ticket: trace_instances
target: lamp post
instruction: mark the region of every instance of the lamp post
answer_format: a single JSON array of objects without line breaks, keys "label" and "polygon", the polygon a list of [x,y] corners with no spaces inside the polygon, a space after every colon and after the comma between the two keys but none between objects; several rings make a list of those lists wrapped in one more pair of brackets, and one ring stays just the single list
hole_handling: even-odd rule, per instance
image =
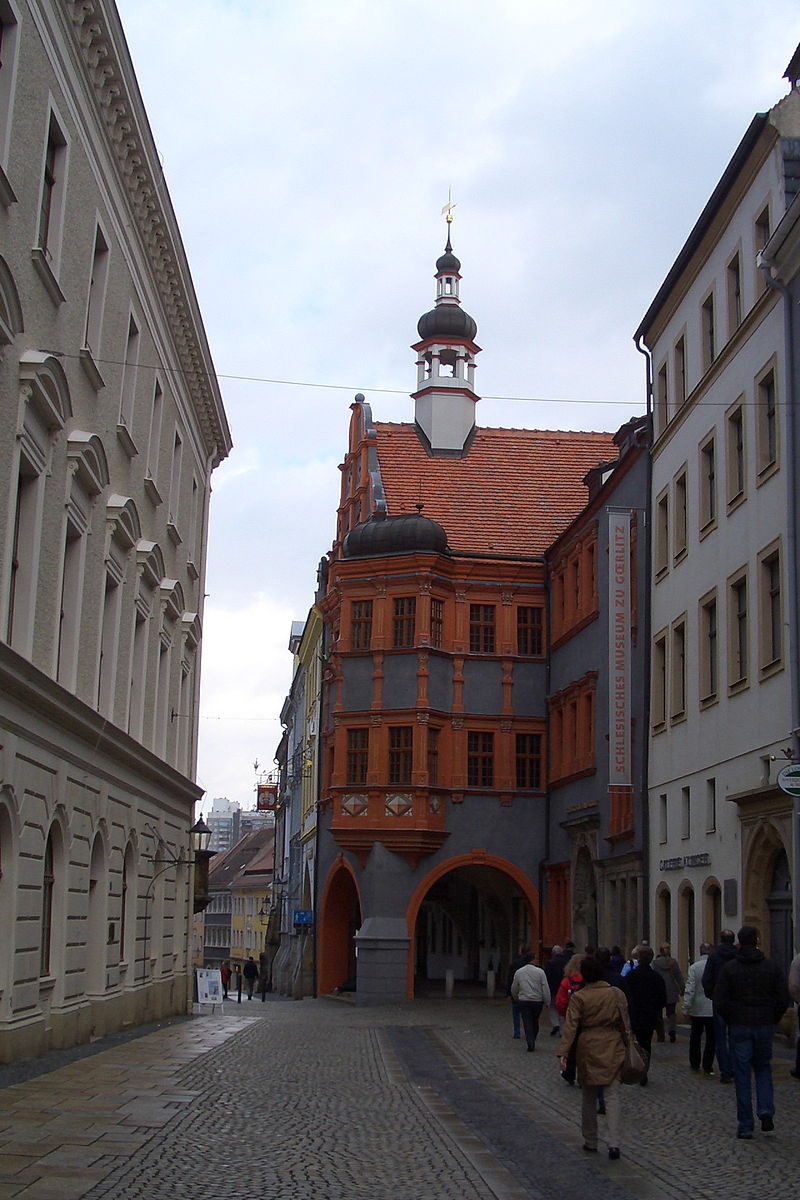
[{"label": "lamp post", "polygon": [[211,837],[211,831],[204,821],[201,815],[190,830],[195,869],[193,896],[193,911],[196,915],[208,906],[210,899],[208,884],[209,872],[209,862],[214,853],[209,848]]}]

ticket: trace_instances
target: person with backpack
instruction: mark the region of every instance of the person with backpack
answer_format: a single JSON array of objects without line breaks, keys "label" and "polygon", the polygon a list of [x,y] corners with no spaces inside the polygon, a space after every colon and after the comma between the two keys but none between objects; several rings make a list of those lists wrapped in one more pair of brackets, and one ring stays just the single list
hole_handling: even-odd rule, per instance
[{"label": "person with backpack", "polygon": [[[580,968],[583,957],[581,954],[573,954],[565,968],[563,977],[555,999],[555,1006],[560,1018],[564,1021],[570,1000],[575,992],[583,986],[583,978]],[[574,1085],[576,1077],[576,1044],[573,1038],[561,1072],[561,1077],[570,1086]]]}]

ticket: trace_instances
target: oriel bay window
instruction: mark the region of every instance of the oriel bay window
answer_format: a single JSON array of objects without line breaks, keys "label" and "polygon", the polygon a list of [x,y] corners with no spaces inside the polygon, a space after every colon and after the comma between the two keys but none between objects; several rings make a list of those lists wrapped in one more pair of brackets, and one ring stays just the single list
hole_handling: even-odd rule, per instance
[{"label": "oriel bay window", "polygon": [[483,604],[470,604],[470,653],[495,653],[495,606]]},{"label": "oriel bay window", "polygon": [[355,650],[364,650],[369,649],[371,641],[372,623],[372,600],[367,600],[353,601],[351,609],[351,647]]},{"label": "oriel bay window", "polygon": [[413,730],[411,726],[389,727],[389,784],[406,785],[411,783],[413,759]]},{"label": "oriel bay window", "polygon": [[393,611],[392,644],[393,648],[405,648],[414,646],[415,636],[416,598],[412,596],[394,598]]},{"label": "oriel bay window", "polygon": [[367,779],[369,744],[369,728],[354,728],[347,731],[347,757],[346,780],[348,784],[362,785],[366,783]]},{"label": "oriel bay window", "polygon": [[438,774],[439,758],[439,745],[440,729],[433,727],[429,727],[427,733],[427,766],[428,782],[429,786],[437,786],[439,782]]},{"label": "oriel bay window", "polygon": [[494,779],[494,733],[487,731],[469,731],[467,749],[467,781],[469,787],[479,787],[492,788]]}]

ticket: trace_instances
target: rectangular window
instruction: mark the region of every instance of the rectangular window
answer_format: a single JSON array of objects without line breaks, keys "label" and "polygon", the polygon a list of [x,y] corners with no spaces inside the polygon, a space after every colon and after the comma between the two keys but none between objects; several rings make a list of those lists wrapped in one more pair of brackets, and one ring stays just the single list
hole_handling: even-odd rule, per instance
[{"label": "rectangular window", "polygon": [[467,780],[470,787],[479,787],[492,788],[494,776],[494,736],[493,732],[477,731],[468,731],[468,738]]},{"label": "rectangular window", "polygon": [[84,344],[95,358],[99,356],[100,340],[109,264],[109,250],[103,233],[99,226],[96,230],[89,290]]},{"label": "rectangular window", "polygon": [[727,413],[726,435],[727,441],[727,499],[729,505],[736,503],[744,495],[746,478],[744,432],[744,407],[741,401]]},{"label": "rectangular window", "polygon": [[495,605],[470,604],[469,611],[470,630],[469,635],[470,653],[495,653]]},{"label": "rectangular window", "polygon": [[443,640],[443,625],[444,603],[441,599],[432,598],[431,603],[431,616],[430,643],[433,648],[441,648]]},{"label": "rectangular window", "polygon": [[372,600],[367,600],[353,602],[351,608],[351,645],[353,650],[369,650],[371,642],[372,620]]},{"label": "rectangular window", "polygon": [[687,396],[686,363],[685,336],[681,336],[675,344],[674,363],[675,389],[675,400],[676,408],[680,408],[685,403]]},{"label": "rectangular window", "polygon": [[533,733],[516,734],[516,788],[524,790],[535,790],[540,788],[541,782],[541,735]]},{"label": "rectangular window", "polygon": [[757,449],[759,474],[767,471],[776,466],[778,461],[778,435],[776,387],[774,370],[770,369],[757,381]]},{"label": "rectangular window", "polygon": [[517,611],[517,654],[537,657],[542,655],[543,638],[542,609],[534,606],[518,606]]},{"label": "rectangular window", "polygon": [[664,490],[657,498],[656,506],[655,553],[655,573],[657,577],[665,573],[669,566],[669,500],[668,489]]},{"label": "rectangular window", "polygon": [[49,123],[43,171],[37,234],[37,248],[42,251],[52,271],[57,275],[60,258],[66,179],[67,155],[67,143],[52,112]]},{"label": "rectangular window", "polygon": [[437,786],[439,782],[438,774],[439,756],[439,746],[440,730],[433,727],[429,727],[427,741],[427,764],[428,782],[429,786]]},{"label": "rectangular window", "polygon": [[706,832],[716,832],[716,782],[715,778],[710,778],[706,780]]},{"label": "rectangular window", "polygon": [[[768,203],[761,211],[756,218],[754,226],[754,246],[756,257],[766,246],[769,240],[771,227],[769,205]],[[762,272],[756,267],[757,290],[758,294],[762,293],[766,285]]]},{"label": "rectangular window", "polygon": [[711,292],[701,306],[702,363],[704,371],[708,370],[716,358],[716,339],[714,297]]},{"label": "rectangular window", "polygon": [[[8,139],[13,101],[17,54],[19,39],[18,35],[19,27],[18,16],[8,0],[0,0],[0,166],[4,167],[7,162]],[[4,203],[9,203],[10,197],[2,199]]]},{"label": "rectangular window", "polygon": [[718,626],[716,593],[703,598],[700,603],[700,700],[706,702],[716,699],[718,687]]},{"label": "rectangular window", "polygon": [[392,644],[394,648],[405,648],[414,646],[415,634],[416,597],[395,597],[393,608],[393,625]]},{"label": "rectangular window", "polygon": [[139,361],[140,345],[139,329],[134,316],[130,313],[127,336],[124,361],[123,365],[119,423],[127,428],[129,433],[133,434],[133,424],[136,388]]},{"label": "rectangular window", "polygon": [[741,261],[738,251],[728,264],[726,276],[727,290],[728,324],[728,332],[731,337],[741,323],[742,317],[741,274]]},{"label": "rectangular window", "polygon": [[664,362],[657,373],[656,380],[656,405],[657,433],[663,431],[667,424],[669,419],[667,373],[667,363]]},{"label": "rectangular window", "polygon": [[389,727],[389,784],[406,785],[411,783],[413,759],[413,730],[411,726]]},{"label": "rectangular window", "polygon": [[747,579],[745,573],[730,581],[729,589],[729,683],[732,688],[747,682],[749,665],[749,633]]},{"label": "rectangular window", "polygon": [[681,719],[685,716],[686,708],[686,663],[685,659],[686,641],[686,629],[685,622],[681,620],[673,625],[671,633],[670,658],[670,715],[673,720]]},{"label": "rectangular window", "polygon": [[699,473],[700,495],[700,531],[701,535],[714,525],[717,515],[716,453],[715,439],[712,434],[700,445]]},{"label": "rectangular window", "polygon": [[681,790],[681,837],[685,840],[689,838],[691,833],[691,794],[690,787],[684,786]]},{"label": "rectangular window", "polygon": [[674,489],[674,520],[673,553],[676,562],[686,553],[687,547],[687,473],[685,469],[675,478]]},{"label": "rectangular window", "polygon": [[759,580],[760,590],[759,603],[760,665],[762,669],[772,668],[782,662],[783,652],[783,632],[780,552],[778,548],[774,548],[760,556],[759,564]]},{"label": "rectangular window", "polygon": [[659,839],[661,844],[665,844],[668,839],[668,799],[667,794],[660,794],[659,799]]},{"label": "rectangular window", "polygon": [[181,490],[182,462],[183,443],[179,432],[176,428],[174,436],[172,459],[172,466],[170,478],[169,509],[169,523],[175,528],[179,526]]},{"label": "rectangular window", "polygon": [[654,638],[653,649],[652,674],[651,719],[653,727],[662,727],[666,721],[667,643],[667,634],[663,632]]},{"label": "rectangular window", "polygon": [[369,742],[369,728],[356,728],[348,730],[347,743],[347,767],[346,780],[348,784],[362,785],[366,783],[367,777]]}]

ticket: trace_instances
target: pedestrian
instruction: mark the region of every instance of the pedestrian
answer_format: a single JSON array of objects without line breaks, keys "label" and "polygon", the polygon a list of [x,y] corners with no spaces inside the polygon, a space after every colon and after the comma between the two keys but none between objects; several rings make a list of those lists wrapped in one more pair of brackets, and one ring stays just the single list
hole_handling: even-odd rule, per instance
[{"label": "pedestrian", "polygon": [[244,966],[243,972],[248,1000],[252,1000],[255,984],[258,978],[259,972],[253,957],[249,956]]},{"label": "pedestrian", "polygon": [[563,1074],[570,1050],[575,1047],[578,1081],[582,1091],[581,1125],[584,1151],[596,1154],[598,1147],[597,1106],[598,1088],[604,1089],[607,1130],[608,1158],[614,1160],[619,1159],[620,1101],[620,1075],[625,1058],[626,1046],[632,1036],[626,999],[620,989],[613,987],[601,978],[601,966],[595,958],[586,955],[579,964],[583,986],[573,993],[568,1004],[560,1047],[560,1065]]},{"label": "pedestrian", "polygon": [[[684,979],[677,962],[671,955],[670,945],[665,943],[659,947],[659,953],[653,962],[653,969],[659,973],[664,980],[667,1000],[665,1005],[666,1017],[666,1027],[670,1042],[675,1044],[676,1038],[676,1027],[677,1023],[676,1014],[677,1003],[684,988]],[[662,1015],[657,1026],[658,1042],[665,1042],[665,1023]]]},{"label": "pedestrian", "polygon": [[511,990],[514,976],[519,968],[530,962],[532,956],[526,945],[521,945],[517,955],[512,961],[508,969],[506,995],[511,998],[512,1010],[512,1037],[518,1040],[521,1036],[520,1024],[521,1016],[518,1002],[513,998]]},{"label": "pedestrian", "polygon": [[569,952],[557,943],[552,949],[551,958],[544,968],[551,994],[551,1003],[549,1007],[549,1013],[551,1024],[551,1037],[560,1034],[562,1019],[555,1004],[555,1000],[564,972],[565,967],[571,956]]},{"label": "pedestrian", "polygon": [[228,991],[232,975],[232,972],[228,961],[224,961],[220,970],[223,993],[223,999],[228,999]]},{"label": "pedestrian", "polygon": [[538,1031],[539,1018],[544,1005],[549,1004],[551,997],[544,969],[529,961],[517,970],[512,981],[511,990],[512,997],[518,1004],[529,1053],[535,1051],[535,1044]]},{"label": "pedestrian", "polygon": [[600,964],[602,972],[602,978],[613,987],[622,987],[622,980],[619,969],[614,962],[613,952],[607,947],[600,946],[595,953],[595,957]]},{"label": "pedestrian", "polygon": [[[798,1024],[800,1027],[800,953],[791,961],[788,978],[788,985],[791,998],[797,1005]],[[800,1031],[797,1034],[796,1045],[795,1068],[789,1072],[795,1079],[800,1079]]]},{"label": "pedestrian", "polygon": [[662,1011],[666,1004],[666,989],[663,977],[652,968],[653,950],[649,945],[640,945],[638,949],[636,969],[630,972],[623,980],[623,988],[628,1000],[631,1026],[642,1051],[645,1062],[646,1071],[640,1082],[642,1086],[646,1086],[648,1082],[651,1053],[652,1038]]},{"label": "pedestrian", "polygon": [[735,934],[733,930],[721,930],[720,941],[709,954],[702,978],[702,985],[707,997],[712,1000],[714,1021],[716,1054],[720,1075],[720,1083],[729,1084],[733,1082],[734,1074],[730,1045],[730,1035],[727,1023],[718,1012],[714,1000],[714,992],[716,980],[723,965],[736,957]]},{"label": "pedestrian", "polygon": [[683,1003],[684,1013],[689,1016],[691,1026],[689,1048],[689,1059],[691,1069],[696,1072],[702,1068],[704,1073],[710,1076],[714,1074],[715,1040],[713,1005],[704,992],[702,985],[702,978],[711,948],[707,942],[700,945],[700,955],[696,961],[690,965],[687,975]]},{"label": "pedestrian", "polygon": [[649,945],[646,939],[642,939],[642,941],[632,948],[629,957],[620,969],[620,974],[623,979],[627,977],[630,973],[636,969],[638,965],[638,961],[639,949],[643,946],[648,947]]},{"label": "pedestrian", "polygon": [[[555,1005],[562,1022],[564,1021],[570,1000],[573,994],[583,986],[583,979],[580,968],[584,956],[575,953],[567,963],[562,980],[555,998]],[[576,1075],[576,1066],[575,1045],[573,1045],[567,1056],[565,1065],[562,1070],[562,1079],[570,1086],[575,1085]]]},{"label": "pedestrian", "polygon": [[791,1001],[785,976],[780,966],[759,950],[757,930],[751,926],[743,926],[739,931],[736,957],[725,963],[719,973],[714,989],[714,1004],[730,1028],[730,1044],[733,1061],[737,1109],[737,1138],[752,1139],[754,1126],[752,1100],[751,1073],[755,1077],[756,1097],[756,1112],[765,1133],[774,1130],[774,1095],[771,1068],[773,1026],[780,1020]]},{"label": "pedestrian", "polygon": [[622,968],[625,962],[620,946],[615,944],[611,949],[611,962],[614,968],[621,974]]}]

